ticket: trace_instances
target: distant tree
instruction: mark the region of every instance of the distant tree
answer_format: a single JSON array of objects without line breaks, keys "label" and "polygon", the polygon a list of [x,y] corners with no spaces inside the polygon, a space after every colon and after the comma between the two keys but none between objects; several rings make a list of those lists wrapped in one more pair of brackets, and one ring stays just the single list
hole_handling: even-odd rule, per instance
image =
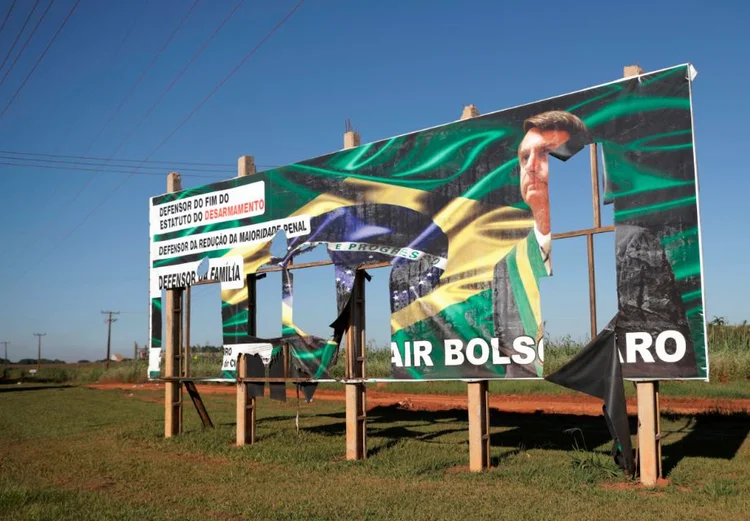
[{"label": "distant tree", "polygon": [[710,323],[710,325],[717,326],[725,326],[726,324],[726,319],[723,317],[718,317],[714,316],[713,320]]},{"label": "distant tree", "polygon": [[83,359],[85,360],[80,360],[76,363],[83,364],[87,364],[92,363],[88,360],[87,360]]},{"label": "distant tree", "polygon": [[216,353],[222,351],[222,347],[218,346],[213,346],[207,343],[203,346],[197,345],[191,347],[191,351],[199,353]]}]

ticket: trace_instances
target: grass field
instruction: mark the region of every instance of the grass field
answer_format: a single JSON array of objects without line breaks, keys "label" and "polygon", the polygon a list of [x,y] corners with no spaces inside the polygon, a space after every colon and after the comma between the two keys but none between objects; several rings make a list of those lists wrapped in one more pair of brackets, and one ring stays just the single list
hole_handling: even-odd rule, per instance
[{"label": "grass field", "polygon": [[382,406],[368,411],[368,460],[361,462],[344,461],[344,403],[322,401],[300,406],[299,433],[295,430],[296,401],[281,403],[263,399],[259,401],[259,443],[251,447],[234,448],[234,400],[232,396],[208,395],[204,398],[217,429],[203,432],[194,411],[185,407],[185,435],[164,441],[162,393],[139,391],[101,391],[78,387],[30,387],[26,384],[0,387],[0,519],[17,520],[267,519],[272,520],[376,519],[403,520],[507,519],[560,520],[705,519],[746,520],[750,511],[750,418],[746,415],[667,416],[662,419],[664,468],[670,485],[652,490],[641,489],[621,477],[608,456],[610,438],[601,416],[491,414],[492,471],[481,474],[469,474],[466,410],[422,412]]}]

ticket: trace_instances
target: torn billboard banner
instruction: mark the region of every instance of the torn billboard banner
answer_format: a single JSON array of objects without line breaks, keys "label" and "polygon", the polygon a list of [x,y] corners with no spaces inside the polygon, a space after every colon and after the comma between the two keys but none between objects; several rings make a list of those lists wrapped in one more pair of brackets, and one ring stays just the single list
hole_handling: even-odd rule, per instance
[{"label": "torn billboard banner", "polygon": [[622,366],[616,345],[616,328],[617,316],[590,342],[577,352],[574,357],[552,374],[547,375],[545,379],[556,384],[602,399],[604,402],[602,410],[609,431],[613,439],[612,454],[616,463],[631,477],[635,471],[635,460],[631,437],[622,371]]},{"label": "torn billboard banner", "polygon": [[[392,378],[397,380],[539,378],[543,375],[543,337],[539,280],[553,273],[548,181],[555,159],[566,160],[589,143],[601,143],[604,160],[605,202],[614,205],[618,299],[617,341],[625,378],[708,378],[691,98],[692,65],[681,65],[549,99],[376,142],[260,173],[154,197],[150,204],[152,347],[161,347],[161,289],[191,285],[202,278],[221,281],[224,347],[271,344],[271,370],[284,344],[290,347],[291,364],[299,377],[327,379],[348,322],[345,315],[359,266],[388,261],[391,316]],[[323,246],[334,265],[337,310],[328,339],[305,334],[292,320],[291,278],[284,275],[282,336],[270,339],[248,335],[248,295],[245,278],[267,265],[280,266],[286,274],[291,259],[318,246]],[[271,256],[271,240],[283,231],[288,249],[281,255]],[[235,377],[229,369],[222,376]]]}]

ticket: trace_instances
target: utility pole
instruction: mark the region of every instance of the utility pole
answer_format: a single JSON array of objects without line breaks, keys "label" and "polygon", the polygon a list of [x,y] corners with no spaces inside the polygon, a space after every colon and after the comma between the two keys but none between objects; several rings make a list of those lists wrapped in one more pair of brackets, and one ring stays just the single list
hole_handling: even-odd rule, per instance
[{"label": "utility pole", "polygon": [[8,341],[2,341],[4,342],[0,342],[4,344],[5,350],[5,355],[3,367],[2,378],[4,379],[6,376],[6,371],[10,364],[9,363],[8,356],[7,347],[10,342]]},{"label": "utility pole", "polygon": [[102,314],[109,315],[105,320],[108,324],[107,352],[106,357],[106,368],[109,368],[110,355],[111,341],[111,326],[113,322],[118,320],[112,317],[120,313],[119,311],[101,311]]},{"label": "utility pole", "polygon": [[46,333],[32,333],[35,334],[33,335],[38,337],[38,356],[37,371],[41,370],[40,369],[41,351],[41,338],[42,336],[46,336]]}]

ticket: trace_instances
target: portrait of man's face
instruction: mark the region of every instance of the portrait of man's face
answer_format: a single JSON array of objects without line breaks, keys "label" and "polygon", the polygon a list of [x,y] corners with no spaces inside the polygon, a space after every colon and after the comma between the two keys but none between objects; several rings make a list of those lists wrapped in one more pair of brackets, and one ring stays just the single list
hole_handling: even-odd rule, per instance
[{"label": "portrait of man's face", "polygon": [[549,174],[549,153],[562,145],[570,139],[570,134],[564,130],[543,130],[533,127],[528,130],[519,147],[518,154],[520,169],[520,181],[522,198],[528,204],[535,215],[539,211],[546,211],[549,206],[549,190],[548,186]]}]

